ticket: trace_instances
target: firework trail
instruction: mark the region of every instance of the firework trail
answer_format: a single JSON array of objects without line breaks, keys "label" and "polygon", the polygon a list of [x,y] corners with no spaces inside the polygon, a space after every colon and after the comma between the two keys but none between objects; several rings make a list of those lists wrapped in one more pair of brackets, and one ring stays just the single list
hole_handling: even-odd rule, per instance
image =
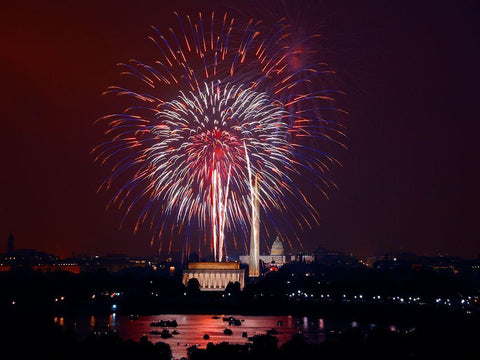
[{"label": "firework trail", "polygon": [[[301,174],[312,181],[322,191],[331,184],[325,175],[329,165],[335,161],[331,156],[302,143],[303,138],[337,140],[329,134],[332,129],[330,123],[318,118],[318,111],[331,108],[331,90],[309,91],[314,77],[328,71],[320,64],[291,67],[300,50],[285,43],[291,29],[283,19],[267,30],[260,21],[251,20],[243,26],[225,14],[219,18],[213,13],[205,19],[200,13],[196,18],[178,16],[178,32],[171,29],[164,35],[155,28],[151,39],[157,48],[159,59],[152,66],[135,60],[122,64],[124,74],[132,76],[140,82],[139,91],[113,86],[105,92],[129,97],[132,104],[121,113],[109,115],[98,119],[107,122],[107,140],[92,151],[100,164],[110,164],[112,172],[99,189],[108,188],[128,175],[129,180],[116,193],[109,204],[126,208],[125,217],[137,208],[135,232],[140,225],[148,223],[152,231],[152,242],[158,238],[162,248],[167,237],[169,252],[176,237],[185,236],[184,253],[189,250],[192,242],[187,240],[190,228],[199,227],[203,242],[210,244],[215,260],[222,261],[227,257],[226,231],[231,234],[237,247],[237,238],[248,239],[250,217],[252,176],[258,178],[258,197],[262,211],[268,220],[263,222],[265,230],[283,232],[299,227],[311,226],[319,215],[295,183],[295,177]],[[294,214],[294,224],[284,221],[284,213]],[[323,100],[322,107],[312,104]]]}]

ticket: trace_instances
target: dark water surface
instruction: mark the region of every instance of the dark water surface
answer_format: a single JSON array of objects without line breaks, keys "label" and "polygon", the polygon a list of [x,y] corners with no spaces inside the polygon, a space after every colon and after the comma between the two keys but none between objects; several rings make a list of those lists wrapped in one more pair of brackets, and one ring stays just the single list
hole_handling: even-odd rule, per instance
[{"label": "dark water surface", "polygon": [[[337,328],[338,324],[329,323],[330,327],[326,329],[326,323],[323,319],[303,317],[281,316],[247,316],[231,314],[223,315],[216,315],[220,319],[213,319],[214,315],[171,314],[148,316],[140,316],[133,321],[128,315],[111,314],[110,316],[96,316],[77,318],[69,318],[57,317],[53,320],[63,326],[73,328],[81,340],[91,331],[97,329],[117,331],[122,339],[128,339],[139,341],[141,337],[146,335],[149,341],[154,343],[162,341],[170,345],[174,358],[179,359],[187,356],[187,347],[194,345],[204,349],[209,342],[220,343],[225,341],[234,344],[244,344],[249,342],[248,338],[243,337],[241,333],[246,332],[249,337],[256,335],[263,335],[274,328],[280,345],[291,339],[292,335],[300,333],[311,343],[320,343],[326,340],[327,331]],[[149,333],[153,330],[163,331],[163,327],[152,327],[149,323],[161,320],[176,320],[179,326],[167,328],[171,333],[175,330],[179,332],[170,338],[163,338],[159,335]],[[240,326],[231,325],[222,318],[231,316],[242,321]],[[232,335],[226,335],[222,332],[227,328],[232,330]],[[207,341],[203,338],[206,333],[211,337]]]}]

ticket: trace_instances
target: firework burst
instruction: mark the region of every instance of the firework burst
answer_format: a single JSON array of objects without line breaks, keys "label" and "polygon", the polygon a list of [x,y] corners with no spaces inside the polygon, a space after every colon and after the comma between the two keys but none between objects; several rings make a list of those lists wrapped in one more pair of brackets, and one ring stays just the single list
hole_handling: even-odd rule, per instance
[{"label": "firework burst", "polygon": [[[331,91],[323,90],[310,91],[313,77],[329,71],[323,69],[324,64],[297,65],[296,59],[300,50],[287,44],[290,27],[282,20],[267,30],[262,23],[251,20],[243,26],[235,24],[235,20],[226,14],[217,19],[214,13],[206,19],[177,16],[179,31],[169,30],[167,37],[154,28],[155,35],[151,37],[161,57],[152,66],[133,59],[122,65],[124,72],[140,81],[142,92],[116,86],[110,87],[107,92],[130,97],[135,103],[121,113],[109,115],[99,119],[108,122],[107,141],[93,149],[97,162],[111,164],[112,172],[101,187],[109,188],[126,174],[130,180],[119,189],[110,202],[126,209],[125,217],[136,208],[137,221],[135,229],[147,222],[152,230],[152,242],[158,238],[161,247],[168,236],[168,250],[172,249],[172,240],[183,235],[185,253],[190,247],[189,234],[191,228],[200,228],[201,242],[210,244],[215,260],[222,261],[227,255],[226,233],[231,234],[235,245],[238,238],[248,239],[252,195],[252,176],[258,180],[258,198],[266,221],[262,222],[267,233],[273,231],[285,232],[298,227],[309,226],[316,221],[318,213],[295,184],[295,177],[301,174],[314,182],[322,191],[332,184],[325,175],[334,159],[316,148],[303,144],[302,138],[337,140],[329,134],[336,131],[329,122],[318,116],[319,110],[331,108]],[[288,212],[295,217],[294,225],[285,221],[282,215]]]}]

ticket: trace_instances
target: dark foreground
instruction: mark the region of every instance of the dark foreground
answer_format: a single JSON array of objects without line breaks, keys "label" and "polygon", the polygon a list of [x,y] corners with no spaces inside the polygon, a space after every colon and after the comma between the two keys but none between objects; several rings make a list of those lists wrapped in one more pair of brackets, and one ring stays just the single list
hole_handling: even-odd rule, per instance
[{"label": "dark foreground", "polygon": [[[193,360],[210,359],[367,359],[474,359],[480,358],[480,352],[477,345],[480,334],[478,327],[453,329],[449,332],[424,328],[419,328],[405,332],[393,331],[383,328],[377,328],[364,332],[359,328],[347,328],[337,338],[331,338],[324,343],[315,345],[306,343],[301,335],[294,335],[291,340],[279,347],[277,337],[270,335],[255,336],[251,343],[244,345],[232,345],[227,343],[215,344],[210,343],[205,350],[192,347],[188,348],[188,358]],[[77,341],[74,332],[54,324],[53,320],[46,316],[29,314],[29,316],[7,316],[2,319],[1,333],[2,353],[12,353],[16,358],[75,359],[135,358],[172,359],[172,353],[168,344],[162,342],[152,343],[145,337],[139,341],[123,340],[120,333],[108,332],[91,333],[85,340]],[[29,333],[31,328],[40,329],[34,334]]]},{"label": "dark foreground", "polygon": [[[211,344],[205,349],[189,348],[188,359],[369,359],[480,359],[478,344],[480,337],[480,273],[474,272],[445,274],[436,272],[404,269],[378,271],[361,268],[326,267],[317,265],[291,264],[255,282],[249,282],[245,290],[240,291],[238,284],[231,284],[221,293],[202,293],[194,282],[184,286],[180,280],[181,273],[173,274],[134,269],[113,274],[103,271],[75,274],[57,272],[45,274],[24,269],[0,273],[0,343],[3,354],[11,353],[17,358],[75,359],[136,358],[170,359],[173,355],[169,346],[162,342],[154,344],[146,338],[136,341],[122,339],[122,334],[106,332],[93,333],[84,340],[80,340],[72,330],[56,325],[53,320],[55,316],[90,316],[96,314],[155,314],[182,313],[316,316],[320,318],[380,325],[367,331],[356,328],[345,328],[340,334],[329,336],[323,344],[309,344],[298,335],[280,347],[275,336],[261,335],[247,345]],[[384,325],[397,324],[399,331],[391,331]]]}]

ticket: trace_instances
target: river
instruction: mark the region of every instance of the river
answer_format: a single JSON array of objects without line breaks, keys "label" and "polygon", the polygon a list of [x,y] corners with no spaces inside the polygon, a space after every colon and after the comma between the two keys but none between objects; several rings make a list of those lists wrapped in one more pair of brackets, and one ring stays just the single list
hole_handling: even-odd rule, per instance
[{"label": "river", "polygon": [[[55,317],[54,321],[63,326],[73,328],[80,339],[85,338],[89,331],[96,329],[107,329],[118,332],[121,338],[139,341],[142,336],[147,336],[149,341],[154,343],[162,341],[170,345],[174,359],[179,359],[187,356],[187,347],[194,345],[204,349],[209,342],[220,343],[225,341],[234,344],[246,344],[249,340],[242,334],[246,332],[248,337],[265,334],[270,330],[274,329],[280,346],[291,339],[292,335],[300,333],[311,343],[320,343],[325,341],[327,336],[349,325],[358,326],[355,322],[351,324],[327,322],[323,319],[303,317],[281,316],[247,316],[231,314],[225,315],[216,315],[169,314],[149,316],[140,316],[136,319],[132,319],[127,315],[119,315],[114,313],[108,316],[97,316],[74,318]],[[150,324],[162,320],[175,320],[179,326],[167,328],[172,333],[175,329],[178,333],[169,338],[163,338],[159,335],[151,335],[151,331],[156,329],[162,332],[163,327],[152,327]],[[222,319],[229,316],[240,320],[241,325],[231,325]],[[232,331],[231,335],[223,334],[226,327]],[[210,335],[208,340],[204,339],[205,334]]]}]

